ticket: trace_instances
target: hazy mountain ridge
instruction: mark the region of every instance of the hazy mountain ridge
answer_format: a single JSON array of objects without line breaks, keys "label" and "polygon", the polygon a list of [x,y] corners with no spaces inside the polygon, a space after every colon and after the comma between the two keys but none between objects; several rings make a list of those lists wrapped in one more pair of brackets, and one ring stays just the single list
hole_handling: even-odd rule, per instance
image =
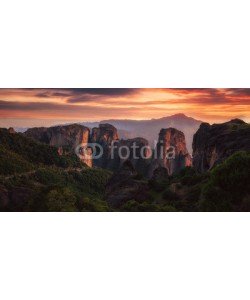
[{"label": "hazy mountain ridge", "polygon": [[[181,131],[184,133],[186,140],[187,148],[190,154],[192,151],[192,144],[193,136],[198,129],[200,125],[203,121],[199,120],[189,117],[181,113],[173,115],[155,119],[142,120],[124,119],[109,119],[105,120],[90,122],[79,122],[79,124],[83,125],[91,129],[105,123],[111,124],[117,128],[118,134],[120,139],[131,139],[135,138],[140,137],[144,138],[148,140],[150,146],[154,148],[156,145],[159,132],[163,128],[167,128],[171,127]],[[19,127],[14,129],[18,132],[24,132],[29,128],[23,128]],[[58,124],[61,125],[68,125],[73,123],[67,123],[65,124]]]},{"label": "hazy mountain ridge", "polygon": [[187,148],[190,153],[192,153],[192,144],[193,136],[198,129],[202,121],[187,116],[183,114],[177,114],[165,117],[157,119],[144,120],[116,119],[103,120],[99,122],[85,122],[79,123],[90,128],[96,127],[100,124],[104,123],[108,123],[116,127],[118,131],[120,138],[132,138],[141,137],[147,139],[152,147],[154,147],[159,133],[162,128],[167,128],[172,127],[183,132],[186,138]]}]

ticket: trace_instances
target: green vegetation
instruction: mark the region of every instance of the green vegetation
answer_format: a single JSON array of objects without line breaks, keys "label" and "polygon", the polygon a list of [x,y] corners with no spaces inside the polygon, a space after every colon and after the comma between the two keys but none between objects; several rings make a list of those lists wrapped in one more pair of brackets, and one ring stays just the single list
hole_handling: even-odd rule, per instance
[{"label": "green vegetation", "polygon": [[[70,170],[47,166],[43,166],[34,171],[34,173],[17,175],[10,177],[2,177],[0,181],[10,192],[16,188],[21,186],[25,189],[32,191],[32,197],[27,193],[28,202],[29,204],[25,206],[25,210],[32,211],[108,211],[109,209],[103,198],[106,184],[111,174],[110,172],[102,169],[92,169],[88,168],[80,170]],[[11,207],[7,208],[11,210]]]},{"label": "green vegetation", "polygon": [[193,168],[188,167],[182,170],[179,174],[169,178],[169,181],[159,180],[150,180],[149,183],[151,200],[149,202],[151,206],[144,205],[145,203],[139,204],[134,201],[128,203],[122,208],[131,211],[146,211],[147,207],[150,207],[151,211],[239,211],[250,211],[250,187],[249,183],[250,173],[250,153],[242,151],[234,154],[213,169],[212,171],[201,174],[197,173]]},{"label": "green vegetation", "polygon": [[[90,169],[84,164],[73,154],[68,153],[67,155],[59,156],[56,148],[43,144],[39,143],[20,134],[10,134],[4,129],[0,129],[0,210],[7,211],[105,211],[109,210],[107,204],[104,199],[105,186],[112,172],[101,169]],[[6,192],[1,194],[1,190]]]},{"label": "green vegetation", "polygon": [[152,203],[147,202],[139,203],[138,202],[134,200],[130,200],[123,206],[121,210],[123,211],[130,212],[171,212],[177,211],[176,210],[173,206],[169,205],[163,205],[163,206]]},{"label": "green vegetation", "polygon": [[67,212],[67,211],[71,212],[76,210],[76,205],[77,199],[74,193],[71,189],[67,188],[64,188],[60,189],[54,189],[48,192],[45,198],[46,204],[48,211],[62,211]]},{"label": "green vegetation", "polygon": [[203,187],[202,194],[200,204],[200,210],[205,211],[236,211],[249,210],[249,204],[250,187],[249,183],[250,167],[250,153],[244,152],[238,152],[234,154],[221,164],[214,168],[211,172],[210,178],[207,184]]},{"label": "green vegetation", "polygon": [[[112,211],[105,199],[105,188],[112,174],[109,170],[88,167],[69,151],[66,155],[59,156],[56,148],[51,146],[39,143],[20,134],[10,134],[6,129],[0,129],[0,211]],[[146,180],[141,174],[136,175],[121,188],[121,192],[127,192],[129,198],[116,211],[142,212],[163,211],[250,211],[250,187],[249,183],[250,173],[250,152],[237,152],[216,167],[212,171],[200,174],[190,167],[185,168],[177,175]],[[135,194],[129,196],[129,188],[135,188]]]},{"label": "green vegetation", "polygon": [[61,156],[58,155],[57,148],[41,143],[37,142],[30,138],[24,136],[24,135],[16,133],[17,134],[9,134],[7,129],[0,129],[0,143],[2,151],[9,153],[9,155],[18,155],[24,161],[31,163],[49,165],[54,165],[58,167],[66,168],[71,167],[81,167],[84,165],[79,160],[76,155],[72,154]]},{"label": "green vegetation", "polygon": [[0,146],[0,174],[3,175],[9,175],[17,173],[27,172],[33,169],[34,169],[34,165],[30,162],[24,159],[18,154],[13,152],[6,149],[1,145]]}]

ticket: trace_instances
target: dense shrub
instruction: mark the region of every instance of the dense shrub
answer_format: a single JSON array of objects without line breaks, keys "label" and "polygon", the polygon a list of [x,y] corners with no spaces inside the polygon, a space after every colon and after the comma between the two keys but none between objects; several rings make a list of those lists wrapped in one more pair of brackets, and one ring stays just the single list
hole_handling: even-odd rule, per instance
[{"label": "dense shrub", "polygon": [[164,179],[158,180],[150,179],[148,182],[149,187],[155,191],[156,192],[160,192],[164,191],[169,184],[169,180],[168,179]]},{"label": "dense shrub", "polygon": [[201,211],[205,211],[209,212],[215,211],[213,212],[220,211],[229,211],[233,210],[232,204],[231,201],[232,199],[229,193],[217,186],[214,186],[210,181],[203,189],[201,199],[199,205]]},{"label": "dense shrub", "polygon": [[21,134],[22,133],[9,134],[6,129],[0,129],[0,143],[3,148],[22,157],[22,159],[28,162],[33,163],[49,165],[53,165],[64,168],[69,167],[82,167],[83,165],[75,154],[70,154],[62,156],[58,156],[57,148],[38,142]]},{"label": "dense shrub", "polygon": [[85,169],[80,172],[73,172],[71,173],[75,181],[76,180],[81,186],[81,187],[89,191],[94,191],[94,192],[99,194],[103,194],[105,190],[105,187],[109,179],[112,174],[113,173],[109,171],[104,169],[96,168],[89,168]]},{"label": "dense shrub", "polygon": [[25,160],[19,155],[13,152],[9,151],[5,149],[0,145],[0,174],[3,175],[12,175],[18,173],[22,173],[27,172],[33,169],[34,168],[33,164]]},{"label": "dense shrub", "polygon": [[80,197],[77,204],[79,211],[85,212],[86,211],[100,212],[104,212],[109,210],[107,203],[105,201],[98,199],[92,199],[88,197]]},{"label": "dense shrub", "polygon": [[200,198],[201,190],[203,186],[199,184],[197,185],[195,185],[189,188],[186,193],[186,199],[187,201],[195,203],[195,202],[199,203],[198,202]]},{"label": "dense shrub", "polygon": [[178,176],[182,185],[191,186],[195,185],[202,182],[202,181],[206,180],[208,176],[206,173],[202,174],[197,173],[194,169],[195,168],[189,167],[187,167],[183,169]]},{"label": "dense shrub", "polygon": [[60,212],[66,211],[64,212],[71,211],[76,211],[77,209],[76,205],[77,199],[74,193],[68,188],[64,188],[62,189],[54,189],[52,190],[47,194],[45,199],[48,211],[62,211]]},{"label": "dense shrub", "polygon": [[131,201],[126,202],[121,209],[122,211],[131,212],[152,212],[160,210],[158,209],[160,208],[156,205],[155,204],[146,202],[140,203],[134,200],[129,200]]},{"label": "dense shrub", "polygon": [[179,198],[177,194],[173,192],[169,189],[167,189],[163,192],[162,197],[163,199],[168,201],[169,202],[173,202],[177,200],[179,200]]},{"label": "dense shrub", "polygon": [[183,168],[180,172],[178,176],[181,177],[188,176],[192,176],[196,174],[196,172],[194,168],[192,167],[188,167],[190,166]]},{"label": "dense shrub", "polygon": [[64,183],[64,178],[62,172],[60,172],[60,170],[50,168],[46,167],[48,168],[41,168],[36,171],[35,176],[36,180],[41,183],[47,185],[51,185],[55,184],[59,185]]},{"label": "dense shrub", "polygon": [[250,153],[244,152],[238,152],[230,157],[223,163],[215,168],[211,173],[211,182],[216,186],[218,186],[232,195],[233,199],[237,200],[238,199],[243,197],[248,194],[249,194],[250,190],[249,177],[250,179]]},{"label": "dense shrub", "polygon": [[211,175],[209,181],[202,190],[202,194],[200,204],[200,209],[206,211],[230,211],[241,210],[242,203],[243,199],[247,199],[250,194],[249,175],[250,177],[250,156],[249,152],[237,152],[230,157],[221,164],[216,167],[211,171]]}]

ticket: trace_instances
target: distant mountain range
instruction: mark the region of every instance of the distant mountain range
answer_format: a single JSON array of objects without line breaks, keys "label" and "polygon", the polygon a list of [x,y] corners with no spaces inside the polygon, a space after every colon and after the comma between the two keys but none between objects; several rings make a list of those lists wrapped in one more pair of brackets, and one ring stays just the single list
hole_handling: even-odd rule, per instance
[{"label": "distant mountain range", "polygon": [[[159,133],[162,128],[167,128],[172,127],[183,132],[185,136],[188,151],[192,154],[192,144],[193,136],[198,129],[202,121],[189,117],[184,114],[177,114],[165,117],[157,119],[143,120],[117,119],[113,119],[103,120],[99,122],[80,122],[79,124],[83,125],[91,129],[105,123],[111,124],[117,128],[119,137],[121,139],[129,139],[133,138],[140,137],[147,139],[150,145],[153,147],[155,146],[155,141],[157,141]],[[24,132],[29,128],[19,128],[14,128],[18,132]]]},{"label": "distant mountain range", "polygon": [[154,142],[158,140],[159,131],[163,128],[167,128],[172,127],[177,129],[181,131],[185,134],[188,151],[192,154],[192,144],[193,136],[198,129],[202,121],[189,117],[183,114],[176,114],[174,115],[157,119],[145,120],[132,120],[126,119],[122,120],[118,119],[113,119],[105,120],[98,122],[85,122],[79,123],[90,128],[97,127],[99,124],[108,123],[114,126],[118,129],[118,134],[121,139],[125,139],[138,137],[142,137],[148,140],[150,145],[154,147]]}]

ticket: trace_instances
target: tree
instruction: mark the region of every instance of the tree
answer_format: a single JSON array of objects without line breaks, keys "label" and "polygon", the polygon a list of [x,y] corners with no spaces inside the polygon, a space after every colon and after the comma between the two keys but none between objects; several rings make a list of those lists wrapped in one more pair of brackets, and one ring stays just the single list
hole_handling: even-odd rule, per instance
[{"label": "tree", "polygon": [[211,175],[209,180],[207,184],[203,187],[202,194],[200,204],[200,209],[203,211],[238,211],[242,210],[243,199],[247,199],[250,194],[249,176],[250,174],[250,153],[242,151],[236,153],[231,156],[221,164],[216,167],[211,171]]},{"label": "tree", "polygon": [[49,212],[50,211],[59,211],[63,212],[68,211],[76,211],[76,205],[77,199],[73,192],[68,188],[64,188],[60,190],[56,189],[50,190],[46,197],[46,204]]}]

